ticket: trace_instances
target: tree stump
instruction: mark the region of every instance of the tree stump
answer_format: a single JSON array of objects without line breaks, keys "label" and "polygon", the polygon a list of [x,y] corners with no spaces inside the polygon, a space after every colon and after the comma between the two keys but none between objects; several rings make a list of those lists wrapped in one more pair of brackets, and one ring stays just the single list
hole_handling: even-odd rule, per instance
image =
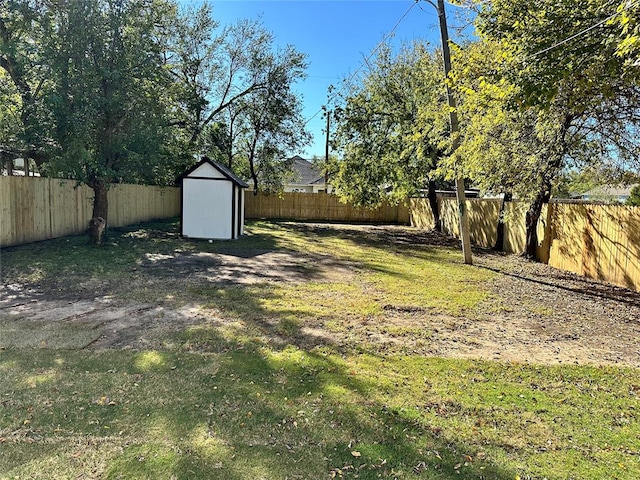
[{"label": "tree stump", "polygon": [[106,222],[104,218],[100,217],[95,217],[90,220],[89,225],[89,232],[90,242],[95,245],[99,246],[103,243],[105,230],[106,226]]}]

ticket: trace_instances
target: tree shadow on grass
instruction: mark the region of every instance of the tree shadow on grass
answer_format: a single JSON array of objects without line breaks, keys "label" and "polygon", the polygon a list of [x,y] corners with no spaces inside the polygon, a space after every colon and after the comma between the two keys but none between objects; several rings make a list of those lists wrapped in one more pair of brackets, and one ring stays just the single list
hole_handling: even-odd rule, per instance
[{"label": "tree shadow on grass", "polygon": [[[482,459],[483,447],[509,455],[517,453],[503,437],[503,443],[469,443],[457,437],[455,417],[445,431],[429,424],[428,417],[416,405],[430,405],[428,387],[414,391],[406,409],[392,403],[399,386],[389,379],[361,373],[353,362],[377,361],[382,366],[389,359],[342,350],[332,339],[311,334],[294,320],[302,316],[298,306],[288,306],[283,291],[273,290],[269,284],[239,285],[235,283],[201,282],[189,287],[194,300],[230,315],[224,322],[208,321],[182,332],[174,349],[136,352],[128,350],[65,352],[10,350],[0,352],[0,372],[11,372],[1,383],[0,399],[6,420],[1,434],[17,432],[42,448],[21,447],[26,441],[8,445],[19,454],[3,457],[0,464],[11,475],[29,472],[23,469],[64,462],[71,471],[70,478],[87,472],[69,447],[73,442],[104,441],[106,432],[118,451],[105,455],[103,478],[326,478],[391,478],[396,475],[446,479],[469,478],[513,479],[518,471],[500,467],[489,451]],[[479,405],[457,402],[455,414],[473,423]],[[215,249],[220,247],[206,242],[198,247]],[[59,442],[54,449],[45,448],[53,441]],[[171,241],[163,244],[171,252]]]},{"label": "tree shadow on grass", "polygon": [[77,300],[116,294],[125,287],[145,279],[140,276],[155,279],[188,280],[195,277],[226,284],[284,281],[301,281],[320,278],[323,272],[334,269],[350,272],[356,267],[353,263],[337,259],[333,256],[296,251],[282,245],[276,237],[267,233],[251,232],[237,240],[209,242],[205,240],[184,239],[179,236],[179,224],[174,221],[164,221],[110,230],[109,242],[100,248],[89,245],[84,236],[73,236],[3,249],[1,258],[2,304],[18,303],[43,299]]},{"label": "tree shadow on grass", "polygon": [[285,228],[310,238],[317,237],[321,238],[334,237],[351,241],[355,244],[380,248],[388,247],[403,248],[402,247],[427,249],[440,248],[456,249],[460,248],[460,241],[455,238],[433,230],[422,230],[403,226],[387,225],[349,225],[296,222],[276,222],[276,224],[285,226]]},{"label": "tree shadow on grass", "polygon": [[[134,283],[147,267],[149,277],[186,275],[214,269],[221,264],[219,257],[226,255],[249,260],[277,250],[276,242],[267,235],[253,235],[238,241],[219,241],[211,243],[200,240],[182,239],[179,234],[179,224],[174,221],[163,221],[110,230],[109,241],[99,248],[88,244],[85,235],[72,236],[2,249],[0,256],[0,275],[2,282],[0,293],[0,305],[45,299],[77,300],[113,294]],[[170,268],[153,268],[168,263],[174,261]]]},{"label": "tree shadow on grass", "polygon": [[[273,352],[230,343],[225,355],[191,355],[163,352],[109,352],[87,353],[6,351],[1,355],[0,369],[10,365],[14,371],[11,382],[4,384],[2,394],[11,391],[13,403],[5,405],[8,429],[24,429],[24,405],[31,404],[28,428],[31,443],[43,446],[55,438],[60,443],[57,449],[22,447],[20,442],[2,445],[20,454],[4,457],[4,473],[17,474],[30,465],[64,463],[71,475],[88,474],[82,468],[87,451],[74,457],[68,449],[73,442],[92,444],[105,436],[106,428],[117,430],[112,440],[120,450],[105,457],[103,478],[277,478],[390,478],[396,475],[446,479],[469,478],[514,479],[515,473],[493,465],[489,459],[477,457],[478,449],[416,419],[411,412],[387,405],[383,398],[390,398],[383,382],[363,377],[340,357],[320,351],[288,350]],[[46,372],[51,378],[34,386],[18,380]]]},{"label": "tree shadow on grass", "polygon": [[[315,254],[294,248],[274,234],[250,232],[238,240],[208,242],[204,240],[182,239],[179,234],[179,221],[169,220],[110,230],[109,241],[101,249],[89,245],[85,236],[73,236],[2,249],[1,265],[2,289],[1,295],[2,305],[42,299],[78,300],[116,294],[145,276],[150,279],[203,277],[211,281],[232,283],[318,280],[325,271],[334,270],[346,275],[360,267],[358,263],[328,255]],[[436,255],[443,242],[456,242],[447,237],[424,232],[382,227],[367,227],[363,229],[325,224],[274,223],[274,229],[285,229],[310,239],[332,237],[347,240],[356,245],[371,247],[371,256],[393,247],[401,250],[403,255]],[[378,265],[382,272],[393,275],[398,273]],[[411,245],[419,245],[417,252]]]}]

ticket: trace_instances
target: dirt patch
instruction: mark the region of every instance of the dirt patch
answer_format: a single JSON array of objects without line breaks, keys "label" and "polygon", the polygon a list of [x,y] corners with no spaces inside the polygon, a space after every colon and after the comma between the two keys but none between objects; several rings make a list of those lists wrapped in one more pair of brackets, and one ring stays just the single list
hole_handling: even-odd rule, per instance
[{"label": "dirt patch", "polygon": [[606,364],[618,364],[640,367],[640,294],[617,286],[591,280],[541,264],[528,262],[519,257],[484,254],[477,258],[478,268],[488,268],[500,272],[492,284],[493,296],[481,310],[490,311],[471,323],[467,337],[475,338],[479,345],[463,349],[454,347],[453,351],[465,356],[545,363]]},{"label": "dirt patch", "polygon": [[[497,272],[490,286],[491,295],[479,309],[454,316],[420,306],[382,305],[383,318],[341,319],[342,330],[332,330],[326,319],[300,325],[293,331],[283,330],[276,320],[265,319],[239,325],[271,344],[295,343],[304,348],[327,343],[340,349],[360,345],[375,345],[377,351],[401,352],[437,356],[551,364],[610,364],[640,367],[640,294],[604,283],[589,280],[514,256],[504,256],[477,249],[474,255],[475,268],[488,269]],[[84,290],[76,288],[73,295],[62,295],[58,278],[55,292],[46,285],[4,284],[0,296],[0,347],[25,346],[57,348],[131,348],[138,349],[172,347],[177,334],[190,327],[207,326],[222,327],[239,319],[228,319],[213,309],[204,309],[199,304],[162,299],[151,302],[131,300],[101,291],[101,286],[92,284]],[[254,250],[228,253],[182,252],[146,255],[129,278],[123,279],[119,288],[124,292],[135,283],[146,283],[149,290],[172,284],[172,289],[284,282],[295,283],[309,281],[358,281],[359,265],[341,261],[329,255],[302,254],[279,250]],[[291,227],[311,235],[337,235],[383,247],[387,245],[405,246],[414,244],[457,247],[458,242],[446,236],[400,227],[295,224]],[[20,332],[32,332],[30,340]]]},{"label": "dirt patch", "polygon": [[[81,300],[74,302],[63,300],[44,300],[5,306],[0,309],[0,348],[14,347],[79,348],[131,348],[136,349],[163,348],[165,339],[171,338],[171,334],[182,330],[190,325],[197,324],[202,317],[198,315],[198,309],[193,307],[185,307],[174,309],[156,305],[118,302],[108,298],[100,298],[93,300]],[[16,333],[21,331],[22,335],[19,339]]]},{"label": "dirt patch", "polygon": [[329,255],[309,254],[302,255],[289,252],[252,250],[231,254],[200,252],[179,252],[172,254],[148,254],[140,266],[149,275],[164,277],[195,277],[209,282],[229,284],[251,284],[265,282],[300,282],[310,279],[326,281],[339,276],[349,274],[356,266],[338,262]]}]

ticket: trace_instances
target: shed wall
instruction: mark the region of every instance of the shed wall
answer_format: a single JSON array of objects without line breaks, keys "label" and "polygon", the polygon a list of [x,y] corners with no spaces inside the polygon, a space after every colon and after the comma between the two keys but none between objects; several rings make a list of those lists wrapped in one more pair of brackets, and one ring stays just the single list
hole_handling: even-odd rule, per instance
[{"label": "shed wall", "polygon": [[233,185],[230,181],[189,178],[183,178],[183,193],[182,233],[184,237],[213,239],[228,239],[233,238],[232,223],[232,217]]}]

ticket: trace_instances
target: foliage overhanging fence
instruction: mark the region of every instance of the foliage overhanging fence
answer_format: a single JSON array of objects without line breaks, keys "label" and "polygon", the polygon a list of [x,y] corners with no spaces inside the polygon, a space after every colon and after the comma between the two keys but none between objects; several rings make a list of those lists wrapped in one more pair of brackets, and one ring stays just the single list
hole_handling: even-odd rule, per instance
[{"label": "foliage overhanging fence", "polygon": [[[0,246],[4,247],[86,232],[92,213],[93,192],[88,186],[77,186],[75,181],[58,179],[10,176],[12,177],[0,177]],[[178,188],[123,184],[112,186],[108,193],[109,209],[109,226],[119,227],[150,220],[177,216],[180,212],[180,196]]]},{"label": "foliage overhanging fence", "polygon": [[[640,208],[621,205],[604,205],[552,202],[544,207],[538,226],[539,241],[537,255],[539,260],[557,268],[640,291]],[[472,243],[484,247],[492,247],[495,243],[501,200],[473,199],[466,202],[469,210]],[[526,233],[524,220],[526,207],[523,203],[508,202],[505,209],[504,250],[511,253],[524,252]],[[455,236],[459,234],[456,200],[452,199],[440,199],[439,204],[444,231]],[[432,228],[433,219],[426,199],[411,199],[412,225],[421,228]]]}]

